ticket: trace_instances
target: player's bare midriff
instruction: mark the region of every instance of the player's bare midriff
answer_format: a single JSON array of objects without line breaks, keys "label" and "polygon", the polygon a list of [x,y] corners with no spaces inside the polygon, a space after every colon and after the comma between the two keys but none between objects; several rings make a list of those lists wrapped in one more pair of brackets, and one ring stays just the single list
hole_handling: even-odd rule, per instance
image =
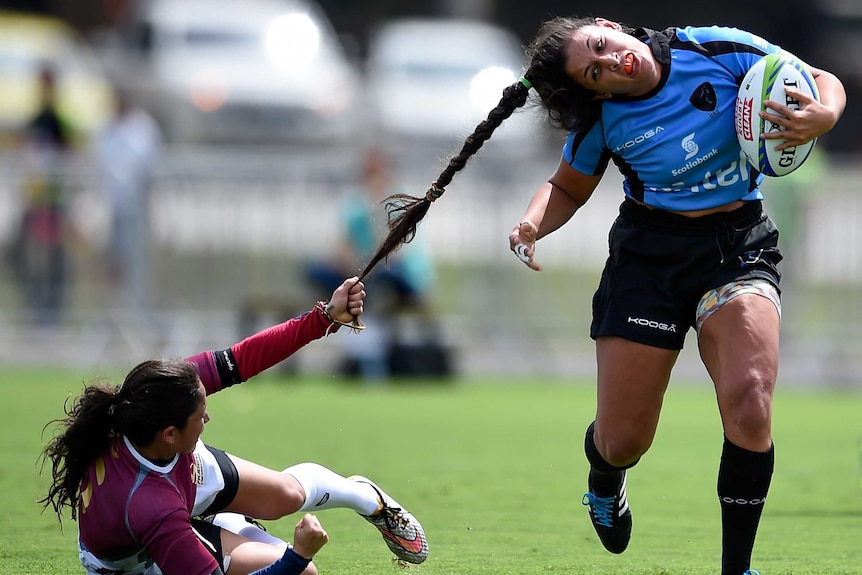
[{"label": "player's bare midriff", "polygon": [[[730,212],[742,207],[746,203],[741,200],[736,200],[736,201],[720,206],[712,208],[690,211],[681,211],[663,210],[665,211],[690,218],[696,218],[719,212]],[[640,205],[652,210],[658,209],[637,200],[632,200]]]}]

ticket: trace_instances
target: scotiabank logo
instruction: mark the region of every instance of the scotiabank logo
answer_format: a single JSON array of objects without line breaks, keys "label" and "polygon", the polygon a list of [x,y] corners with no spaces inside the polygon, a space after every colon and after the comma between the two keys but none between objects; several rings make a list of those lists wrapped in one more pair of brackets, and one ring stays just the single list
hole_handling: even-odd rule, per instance
[{"label": "scotiabank logo", "polygon": [[754,141],[752,126],[753,106],[753,99],[749,98],[737,99],[736,106],[736,131],[745,141]]}]

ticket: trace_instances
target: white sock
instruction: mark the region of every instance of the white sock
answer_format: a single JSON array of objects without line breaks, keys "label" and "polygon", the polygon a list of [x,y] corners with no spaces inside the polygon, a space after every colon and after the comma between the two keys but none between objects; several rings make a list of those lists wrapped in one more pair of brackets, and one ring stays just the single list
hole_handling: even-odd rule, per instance
[{"label": "white sock", "polygon": [[222,512],[215,515],[212,523],[226,530],[254,541],[257,541],[281,547],[287,547],[287,542],[268,533],[257,526],[247,521],[243,515],[229,512]]},{"label": "white sock", "polygon": [[318,464],[308,462],[295,465],[282,471],[291,475],[298,481],[305,491],[306,499],[299,511],[311,511],[338,508],[346,508],[351,509],[362,515],[371,515],[379,509],[379,501],[376,490],[367,483],[348,479]]}]

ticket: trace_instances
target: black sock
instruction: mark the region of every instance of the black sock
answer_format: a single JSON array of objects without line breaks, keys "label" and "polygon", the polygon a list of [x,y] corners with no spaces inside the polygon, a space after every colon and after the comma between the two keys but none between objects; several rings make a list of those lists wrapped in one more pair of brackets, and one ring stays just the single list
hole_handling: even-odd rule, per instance
[{"label": "black sock", "polygon": [[774,445],[766,452],[754,452],[738,447],[725,438],[718,475],[717,491],[721,507],[722,525],[722,575],[741,575],[749,569],[757,529],[770,484],[774,466]]},{"label": "black sock", "polygon": [[588,426],[585,437],[585,452],[587,459],[590,464],[589,487],[594,494],[600,497],[607,497],[614,496],[619,492],[623,479],[624,471],[637,463],[632,464],[625,467],[616,467],[607,462],[600,454],[594,442],[594,431],[595,421]]}]

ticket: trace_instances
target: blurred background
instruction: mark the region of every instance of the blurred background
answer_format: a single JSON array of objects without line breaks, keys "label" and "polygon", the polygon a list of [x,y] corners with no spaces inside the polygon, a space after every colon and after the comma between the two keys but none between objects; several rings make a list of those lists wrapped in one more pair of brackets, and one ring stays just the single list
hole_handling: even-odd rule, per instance
[{"label": "blurred background", "polygon": [[[420,196],[524,67],[523,49],[544,19],[558,15],[599,15],[637,26],[732,25],[753,31],[842,78],[850,103],[840,124],[822,139],[803,169],[765,184],[767,208],[780,225],[785,256],[782,380],[805,385],[858,387],[862,368],[862,196],[859,191],[861,73],[853,58],[862,46],[862,3],[855,0],[786,0],[779,4],[728,0],[720,6],[671,0],[661,3],[533,0],[365,0],[0,0],[0,365],[128,366],[153,355],[180,356],[229,345],[252,332],[310,309],[318,299],[328,298],[338,280],[361,271],[386,222],[379,200],[398,191]],[[506,122],[434,205],[414,241],[370,275],[365,334],[344,333],[311,346],[283,364],[286,370],[345,374],[374,383],[393,377],[452,377],[471,375],[593,374],[593,345],[588,336],[590,302],[606,253],[606,237],[621,197],[619,177],[611,172],[574,222],[538,244],[543,273],[529,272],[508,250],[508,235],[535,189],[553,172],[565,134],[548,129],[539,110],[527,108]],[[677,370],[692,377],[705,377],[692,340]]]}]

